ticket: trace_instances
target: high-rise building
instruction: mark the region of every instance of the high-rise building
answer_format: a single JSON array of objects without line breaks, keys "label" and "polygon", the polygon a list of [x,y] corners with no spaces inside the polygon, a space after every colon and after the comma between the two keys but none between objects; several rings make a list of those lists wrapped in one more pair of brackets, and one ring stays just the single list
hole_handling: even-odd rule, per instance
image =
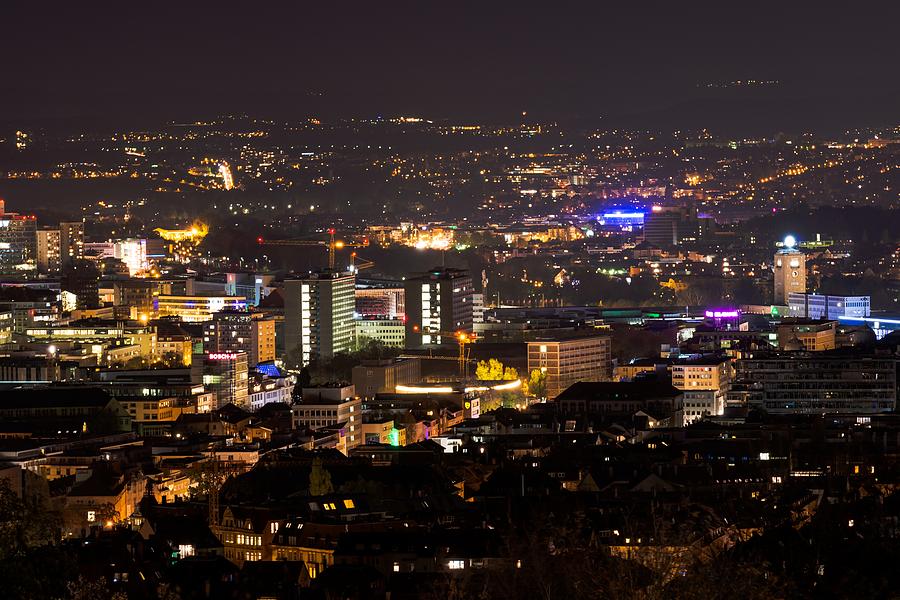
[{"label": "high-rise building", "polygon": [[796,242],[793,236],[787,236],[784,241],[784,247],[774,255],[774,295],[773,304],[780,306],[787,306],[790,293],[806,293],[806,262],[804,253],[795,248]]},{"label": "high-rise building", "polygon": [[0,272],[9,273],[24,268],[32,268],[36,265],[37,243],[37,220],[33,215],[23,215],[5,212],[5,205],[0,205]]},{"label": "high-rise building", "polygon": [[356,312],[363,317],[376,317],[403,318],[405,314],[405,292],[403,282],[386,280],[358,279],[356,283],[355,297],[356,301]]},{"label": "high-rise building", "polygon": [[[405,285],[406,329],[406,347],[411,348],[425,345],[456,344],[457,340],[451,335],[457,331],[471,331],[473,327],[473,283],[468,271],[452,268],[437,267],[420,276],[408,278]],[[437,334],[443,331],[446,335]]]},{"label": "high-rise building", "polygon": [[59,224],[60,236],[60,253],[62,265],[65,266],[84,257],[84,226],[83,222],[62,222]]},{"label": "high-rise building", "polygon": [[645,215],[643,230],[643,238],[645,242],[657,247],[664,248],[679,245],[684,239],[697,238],[698,224],[695,212],[681,207],[668,207],[654,206],[652,210]]},{"label": "high-rise building", "polygon": [[348,351],[352,348],[355,331],[354,313],[355,299],[355,276],[347,272],[324,271],[310,274],[307,278],[285,280],[285,321],[286,353],[299,347],[302,365],[319,359],[328,358],[339,352]]},{"label": "high-rise building", "polygon": [[208,352],[228,353],[243,352],[247,354],[249,367],[254,367],[260,362],[275,360],[275,332],[273,319],[265,318],[262,314],[236,310],[227,310],[215,313],[212,320],[204,325],[204,349]]},{"label": "high-rise building", "polygon": [[95,264],[84,259],[71,262],[65,266],[63,276],[61,280],[61,290],[76,295],[78,309],[91,309],[100,307],[99,294],[99,285],[100,273]]},{"label": "high-rise building", "polygon": [[36,232],[36,265],[39,272],[44,273],[58,273],[61,269],[60,236],[60,229],[38,229]]},{"label": "high-rise building", "polygon": [[248,405],[249,376],[246,353],[242,352],[231,353],[227,352],[211,352],[193,356],[191,365],[192,381],[196,383],[201,383],[205,386],[207,391],[214,392],[216,399],[216,409],[231,403],[243,408]]},{"label": "high-rise building", "polygon": [[548,399],[553,399],[573,384],[580,381],[600,382],[612,380],[611,344],[608,336],[587,336],[564,339],[546,339],[527,342],[527,362],[528,374],[537,369],[545,373],[546,395]]},{"label": "high-rise building", "polygon": [[251,328],[251,358],[253,366],[263,362],[275,361],[276,357],[276,346],[275,319],[266,316],[260,313],[254,313]]}]

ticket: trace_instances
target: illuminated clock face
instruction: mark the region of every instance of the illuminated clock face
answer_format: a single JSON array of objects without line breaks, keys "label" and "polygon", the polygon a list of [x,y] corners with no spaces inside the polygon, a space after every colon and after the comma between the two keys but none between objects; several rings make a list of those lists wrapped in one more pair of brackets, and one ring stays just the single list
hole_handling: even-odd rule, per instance
[{"label": "illuminated clock face", "polygon": [[792,271],[792,277],[794,278],[798,277],[799,274],[798,271],[794,270],[796,271]]}]

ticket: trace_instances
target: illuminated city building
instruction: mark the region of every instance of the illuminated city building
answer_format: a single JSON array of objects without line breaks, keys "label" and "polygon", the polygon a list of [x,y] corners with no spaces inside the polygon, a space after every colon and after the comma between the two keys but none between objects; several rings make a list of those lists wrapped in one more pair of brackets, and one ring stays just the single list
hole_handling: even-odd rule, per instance
[{"label": "illuminated city building", "polygon": [[96,257],[98,259],[118,259],[127,267],[129,276],[134,276],[147,270],[149,266],[147,255],[147,239],[128,239],[122,240],[103,242],[84,243],[84,251],[86,256]]},{"label": "illuminated city building", "polygon": [[[256,411],[269,403],[281,403],[290,405],[293,397],[293,390],[296,383],[296,377],[292,375],[286,375],[280,372],[275,376],[264,375],[258,371],[251,375],[249,390],[249,410]],[[270,362],[269,366],[274,367]]]},{"label": "illuminated city building", "polygon": [[63,268],[73,262],[84,258],[84,222],[76,221],[78,222],[62,222],[59,224],[60,234],[60,254]]},{"label": "illuminated city building", "polygon": [[355,321],[355,339],[362,343],[369,340],[378,341],[389,347],[404,347],[406,327],[404,321],[400,319],[383,318],[373,317],[367,317]]},{"label": "illuminated city building", "polygon": [[347,272],[322,271],[301,279],[291,279],[284,282],[286,352],[299,348],[303,365],[321,358],[328,358],[339,352],[352,349],[356,326],[353,317],[355,301],[355,277]]},{"label": "illuminated city building", "polygon": [[705,416],[718,416],[723,414],[727,395],[732,377],[731,362],[726,358],[713,358],[674,362],[669,366],[673,387],[683,391],[684,425],[686,425]]},{"label": "illuminated city building", "polygon": [[661,248],[666,248],[679,245],[687,238],[695,238],[697,234],[697,225],[696,218],[688,209],[680,207],[660,206],[653,206],[651,211],[645,214],[643,229],[643,241],[651,245]]},{"label": "illuminated city building", "polygon": [[157,353],[160,358],[165,360],[176,356],[182,365],[191,366],[193,347],[193,336],[179,326],[179,322],[173,319],[161,319],[154,322],[157,330]]},{"label": "illuminated city building", "polygon": [[606,336],[591,336],[563,339],[546,339],[527,342],[527,364],[528,374],[537,369],[545,373],[546,396],[549,400],[554,398],[576,382],[583,381],[595,382],[610,381],[612,377],[611,348],[610,338]]},{"label": "illuminated city building", "polygon": [[5,206],[0,200],[0,272],[7,273],[35,268],[37,255],[37,222],[34,216],[5,212]]},{"label": "illuminated city building", "polygon": [[62,263],[61,260],[60,229],[38,229],[36,232],[36,264],[37,268],[40,273],[56,273],[60,271]]},{"label": "illuminated city building", "polygon": [[132,276],[145,272],[149,267],[147,252],[147,239],[140,239],[131,238],[124,240],[120,240],[115,243],[114,252],[114,257],[122,261],[128,267],[129,273]]},{"label": "illuminated city building", "polygon": [[113,282],[113,304],[117,307],[126,307],[129,318],[145,322],[153,317],[156,310],[154,304],[155,298],[159,295],[160,285],[158,281],[134,279],[118,280]]},{"label": "illuminated city building", "polygon": [[22,333],[29,327],[51,325],[59,319],[60,307],[59,297],[60,292],[48,289],[35,289],[18,287],[0,287],[0,311],[10,313],[12,317],[13,332]]},{"label": "illuminated city building", "polygon": [[846,296],[810,293],[789,292],[788,299],[789,316],[812,319],[824,319],[835,320],[844,317],[853,317],[858,318],[869,317],[871,313],[871,301],[870,296]]},{"label": "illuminated city building", "polygon": [[796,239],[792,236],[786,236],[783,247],[774,255],[774,296],[773,303],[778,306],[787,306],[790,293],[806,293],[806,258],[804,253],[796,249]]},{"label": "illuminated city building", "polygon": [[428,345],[450,344],[454,346],[458,343],[454,332],[463,331],[470,332],[473,328],[473,300],[474,288],[469,271],[451,268],[438,267],[423,275],[408,278],[405,283],[406,333],[406,347],[413,348]]},{"label": "illuminated city building", "polygon": [[783,350],[815,352],[836,349],[837,321],[815,321],[807,319],[786,319],[777,327],[778,346]]},{"label": "illuminated city building", "polygon": [[94,309],[100,307],[99,286],[100,273],[96,265],[90,261],[83,259],[79,260],[70,261],[64,268],[60,284],[62,291],[71,293],[76,297],[77,309]]},{"label": "illuminated city building", "polygon": [[175,262],[184,263],[188,263],[192,260],[197,257],[199,247],[209,230],[207,225],[201,222],[195,222],[190,228],[173,230],[160,228],[154,230],[161,238],[167,242],[167,252]]},{"label": "illuminated city building", "polygon": [[876,413],[893,411],[896,403],[897,389],[896,358],[889,356],[870,356],[838,352],[840,353],[792,354],[770,354],[736,361],[737,378],[729,395],[729,404],[738,402],[760,407],[771,414]]},{"label": "illuminated city building", "polygon": [[91,319],[63,325],[30,327],[25,329],[24,333],[33,340],[57,343],[66,342],[74,342],[88,349],[91,354],[95,354],[101,364],[107,363],[124,362],[131,358],[140,358],[149,361],[157,356],[157,335],[154,327],[140,324],[127,324],[120,321],[105,321],[97,319]]},{"label": "illuminated city building", "polygon": [[178,317],[187,323],[201,323],[211,320],[214,313],[224,310],[245,310],[247,305],[245,297],[236,296],[204,296],[172,295],[159,295],[155,300],[157,317]]},{"label": "illuminated city building", "polygon": [[192,356],[191,367],[191,378],[194,383],[201,384],[209,391],[214,393],[216,398],[215,408],[218,409],[228,404],[233,404],[239,407],[249,407],[249,376],[247,360],[247,354],[243,352],[211,352]]},{"label": "illuminated city building", "polygon": [[212,320],[204,324],[204,349],[208,352],[230,353],[243,352],[247,354],[249,367],[254,367],[261,362],[275,361],[275,320],[261,314],[235,310],[225,310],[214,314]]},{"label": "illuminated city building", "polygon": [[225,295],[242,296],[248,299],[248,303],[253,306],[258,306],[270,290],[269,286],[274,278],[272,275],[255,273],[227,273],[225,283]]},{"label": "illuminated city building", "polygon": [[346,431],[346,448],[340,448],[345,454],[362,442],[360,427],[362,423],[362,401],[356,394],[354,385],[347,386],[307,387],[302,389],[301,401],[291,406],[294,429],[302,428],[319,429],[324,427],[343,426]]},{"label": "illuminated city building", "polygon": [[401,318],[405,317],[405,291],[403,282],[386,280],[358,279],[356,283],[355,296],[356,313],[363,317],[378,317]]},{"label": "illuminated city building", "polygon": [[232,190],[234,186],[232,171],[230,167],[227,163],[223,162],[218,165],[218,173],[222,180],[222,185],[225,190]]}]

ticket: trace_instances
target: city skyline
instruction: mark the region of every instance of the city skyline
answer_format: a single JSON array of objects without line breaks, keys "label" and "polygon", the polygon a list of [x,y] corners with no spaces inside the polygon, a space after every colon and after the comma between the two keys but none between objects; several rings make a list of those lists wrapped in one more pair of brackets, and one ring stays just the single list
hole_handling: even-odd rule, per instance
[{"label": "city skyline", "polygon": [[482,3],[5,3],[0,12],[0,256],[0,597],[27,600],[463,600],[894,598],[900,593],[900,95],[894,7],[790,3],[527,3]]}]

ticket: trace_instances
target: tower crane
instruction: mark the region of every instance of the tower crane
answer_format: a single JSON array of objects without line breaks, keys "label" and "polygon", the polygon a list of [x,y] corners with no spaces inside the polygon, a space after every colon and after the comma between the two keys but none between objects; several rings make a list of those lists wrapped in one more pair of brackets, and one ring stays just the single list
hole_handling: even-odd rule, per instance
[{"label": "tower crane", "polygon": [[360,241],[347,241],[335,239],[336,229],[330,228],[326,231],[329,235],[329,240],[287,239],[267,240],[261,236],[257,238],[258,245],[273,246],[327,246],[329,254],[329,269],[333,271],[335,267],[335,251],[347,247],[369,247],[369,238],[364,238]]},{"label": "tower crane", "polygon": [[357,252],[353,251],[350,256],[350,272],[355,274],[362,270],[372,268],[375,262],[358,256]]},{"label": "tower crane", "polygon": [[415,333],[421,331],[423,335],[436,335],[442,337],[453,338],[457,340],[459,348],[458,360],[459,374],[463,381],[468,380],[466,353],[465,348],[466,344],[474,343],[476,340],[476,333],[462,330],[452,332],[435,330],[427,327],[422,329],[417,325],[413,325],[412,329]]}]

